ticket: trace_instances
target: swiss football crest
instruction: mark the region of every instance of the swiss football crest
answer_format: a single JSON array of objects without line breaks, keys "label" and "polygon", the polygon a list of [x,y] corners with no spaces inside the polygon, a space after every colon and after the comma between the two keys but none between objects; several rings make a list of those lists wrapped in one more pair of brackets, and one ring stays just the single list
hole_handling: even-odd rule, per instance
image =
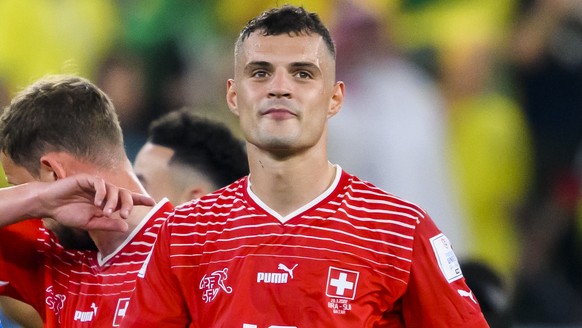
[{"label": "swiss football crest", "polygon": [[326,290],[326,295],[329,297],[327,307],[336,315],[345,315],[351,311],[352,307],[351,301],[356,297],[357,285],[358,287],[359,272],[335,267],[329,267]]},{"label": "swiss football crest", "polygon": [[49,309],[52,310],[59,321],[60,323],[60,313],[63,308],[65,300],[66,300],[66,296],[62,294],[58,294],[53,292],[53,286],[49,286],[46,290],[46,296],[45,301]]},{"label": "swiss football crest", "polygon": [[215,271],[208,275],[205,274],[201,280],[199,287],[202,292],[202,298],[205,303],[209,303],[214,300],[221,290],[229,294],[232,292],[232,287],[226,285],[225,282],[228,278],[227,271],[228,273],[228,268],[223,268],[225,269]]},{"label": "swiss football crest", "polygon": [[359,272],[338,268],[333,267],[329,267],[327,282],[326,295],[330,297],[337,298],[347,299],[352,300],[355,298],[358,280],[359,276]]}]

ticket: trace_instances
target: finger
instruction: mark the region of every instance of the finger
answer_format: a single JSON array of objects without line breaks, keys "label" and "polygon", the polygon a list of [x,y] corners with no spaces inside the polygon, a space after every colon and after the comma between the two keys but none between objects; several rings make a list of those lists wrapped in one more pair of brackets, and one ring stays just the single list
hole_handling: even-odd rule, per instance
[{"label": "finger", "polygon": [[118,206],[120,189],[110,184],[106,184],[105,188],[107,189],[106,202],[103,208],[104,213],[106,216],[110,216],[116,209]]},{"label": "finger", "polygon": [[120,206],[120,214],[122,218],[127,219],[133,207],[133,200],[132,193],[124,189],[119,192],[120,197],[119,199],[121,203]]},{"label": "finger", "polygon": [[84,229],[89,231],[96,230],[110,231],[121,232],[126,232],[128,229],[128,224],[123,220],[119,219],[115,219],[105,216],[101,217],[93,217]]},{"label": "finger", "polygon": [[151,206],[155,205],[156,203],[154,199],[147,195],[132,192],[131,195],[133,202],[134,206],[138,205]]},{"label": "finger", "polygon": [[93,188],[95,192],[94,199],[94,204],[99,207],[103,206],[103,203],[107,195],[107,191],[106,184],[104,180],[96,177],[89,177],[89,182]]}]

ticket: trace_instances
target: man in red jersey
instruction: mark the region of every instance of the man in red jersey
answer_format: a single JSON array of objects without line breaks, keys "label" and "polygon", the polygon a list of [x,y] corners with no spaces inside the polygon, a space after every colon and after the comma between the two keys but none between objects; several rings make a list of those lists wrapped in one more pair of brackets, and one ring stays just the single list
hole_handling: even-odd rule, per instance
[{"label": "man in red jersey", "polygon": [[[122,218],[127,218],[132,209],[133,205],[154,205],[154,201],[150,198],[136,193],[132,193],[107,183],[98,177],[84,174],[80,174],[51,182],[33,182],[0,189],[0,227],[19,219],[23,220],[33,217],[51,217],[64,222],[74,222],[78,225],[84,225],[89,224],[94,227],[100,227],[104,229],[116,229],[119,223],[114,220],[110,220],[111,214],[117,210]],[[0,297],[3,312],[7,309],[14,318],[25,327],[42,327],[42,321],[35,310],[24,303],[17,302],[13,299]],[[34,234],[36,224],[41,224],[38,220],[29,220],[5,227],[4,231],[8,230]],[[0,280],[0,295],[8,283]]]},{"label": "man in red jersey", "polygon": [[263,13],[248,23],[236,42],[234,79],[227,81],[227,102],[232,112],[238,116],[247,144],[250,175],[216,192],[178,207],[163,225],[150,258],[141,271],[122,327],[222,327],[255,328],[279,327],[488,327],[476,299],[466,284],[451,245],[424,210],[351,175],[329,162],[326,153],[327,121],[340,110],[344,95],[344,83],[335,81],[335,49],[328,32],[316,15],[294,6],[284,6]]},{"label": "man in red jersey", "polygon": [[[2,294],[31,304],[39,313],[45,327],[111,327],[119,325],[135,283],[136,275],[154,243],[158,230],[167,215],[173,208],[169,202],[163,201],[154,206],[138,206],[122,221],[118,212],[111,214],[109,230],[93,224],[83,213],[64,223],[88,230],[88,234],[84,231],[66,227],[52,219],[30,220],[0,230],[0,279],[4,286]],[[41,79],[19,93],[0,117],[0,158],[9,182],[16,185],[34,181],[52,181],[83,173],[98,177],[128,191],[140,193],[145,192],[135,175],[125,152],[120,126],[112,103],[104,93],[87,80],[72,76],[55,76]]]}]

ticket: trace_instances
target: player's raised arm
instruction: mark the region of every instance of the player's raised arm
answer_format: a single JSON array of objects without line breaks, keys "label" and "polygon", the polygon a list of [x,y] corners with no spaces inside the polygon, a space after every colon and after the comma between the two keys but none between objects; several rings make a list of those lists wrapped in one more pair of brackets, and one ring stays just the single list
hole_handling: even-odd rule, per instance
[{"label": "player's raised arm", "polygon": [[120,188],[106,182],[100,178],[85,174],[80,174],[53,182],[36,182],[0,189],[0,226],[5,226],[30,217],[50,217],[66,225],[91,230],[117,230],[124,231],[128,226],[123,220],[113,217],[113,213],[119,211],[120,218],[127,218],[134,205],[153,205],[154,201],[150,197]]}]

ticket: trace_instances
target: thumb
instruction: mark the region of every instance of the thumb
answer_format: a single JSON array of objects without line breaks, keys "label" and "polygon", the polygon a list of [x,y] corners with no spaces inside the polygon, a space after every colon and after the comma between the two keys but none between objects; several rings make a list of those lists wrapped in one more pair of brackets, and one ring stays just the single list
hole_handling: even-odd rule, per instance
[{"label": "thumb", "polygon": [[129,229],[127,222],[121,219],[117,219],[105,216],[101,216],[99,217],[93,217],[87,224],[85,228],[87,230],[98,230],[120,232],[125,232]]}]

